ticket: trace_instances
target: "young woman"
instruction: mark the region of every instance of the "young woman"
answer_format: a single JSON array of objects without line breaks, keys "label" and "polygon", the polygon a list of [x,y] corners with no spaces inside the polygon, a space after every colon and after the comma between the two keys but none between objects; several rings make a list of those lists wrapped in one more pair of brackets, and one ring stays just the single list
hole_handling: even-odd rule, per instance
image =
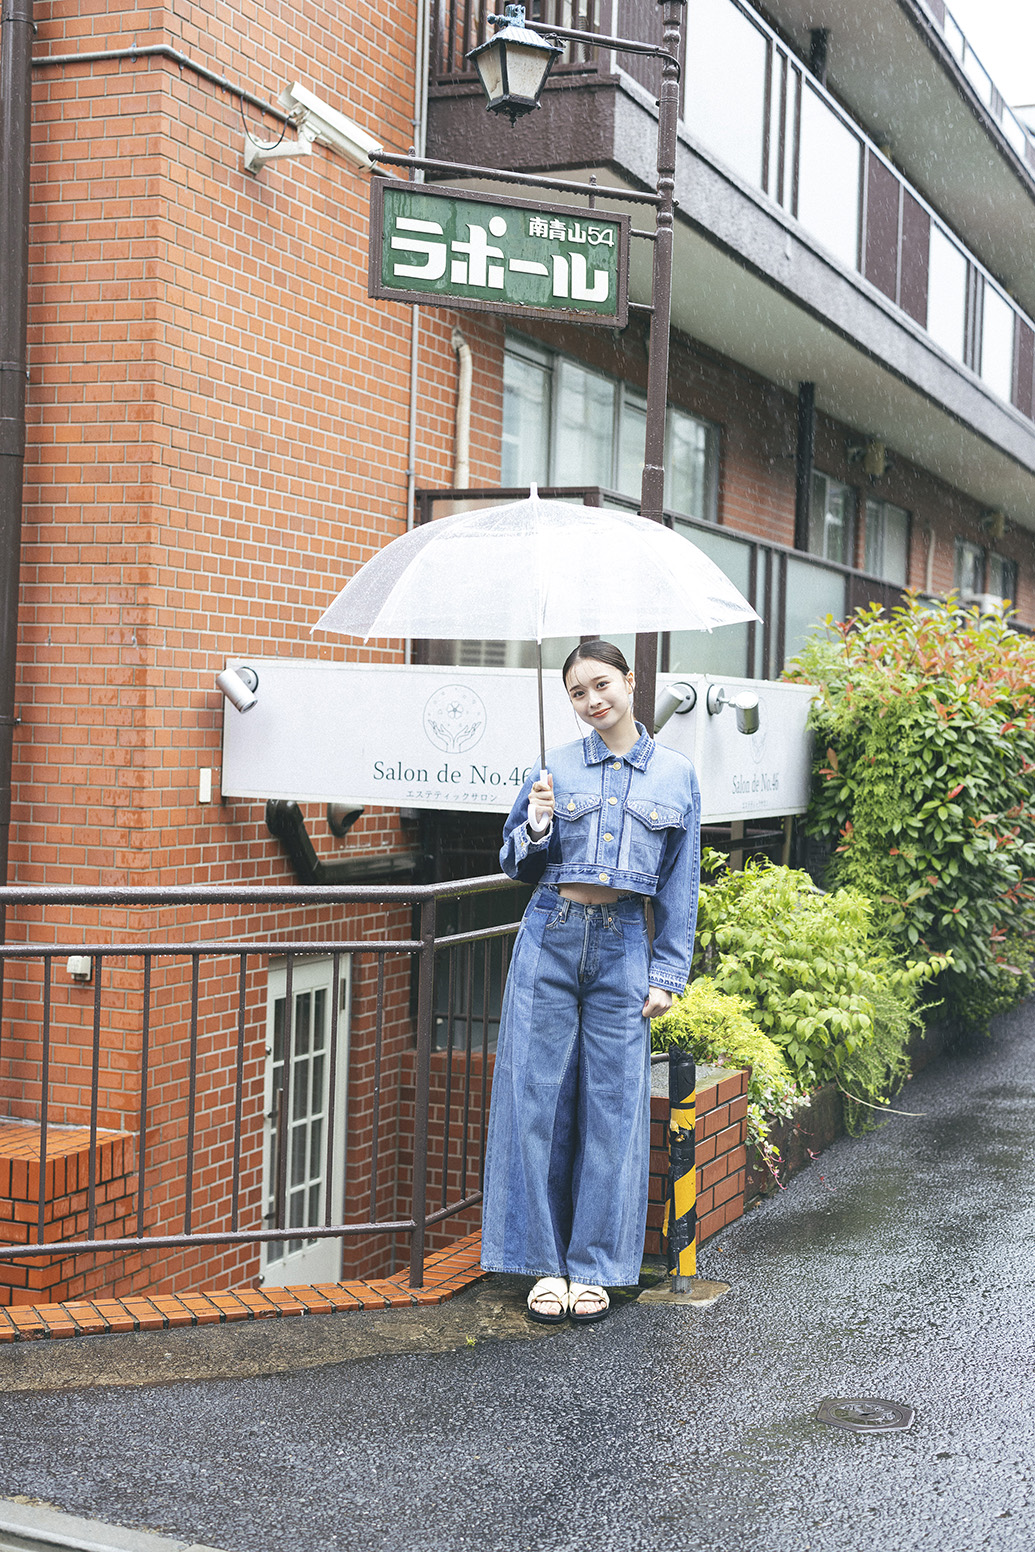
[{"label": "young woman", "polygon": [[[589,730],[584,738],[548,753],[548,772],[527,780],[505,825],[501,864],[508,875],[537,885],[518,932],[507,982],[493,1082],[484,1191],[482,1266],[538,1277],[527,1299],[530,1317],[545,1322],[601,1320],[609,1311],[608,1287],[636,1284],[641,1264],[648,1192],[650,1072],[649,1020],[664,1013],[687,980],[693,948],[699,877],[700,798],[693,767],[681,754],[656,744],[632,715],[633,675],[619,649],[600,640],[578,646],[563,665],[564,682],[576,713]],[[653,941],[649,938],[644,902],[653,902]]]}]

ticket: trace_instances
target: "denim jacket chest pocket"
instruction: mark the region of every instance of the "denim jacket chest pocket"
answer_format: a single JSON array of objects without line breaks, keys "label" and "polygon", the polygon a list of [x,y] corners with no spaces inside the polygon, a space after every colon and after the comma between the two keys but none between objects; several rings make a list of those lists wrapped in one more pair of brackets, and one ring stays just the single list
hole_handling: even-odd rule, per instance
[{"label": "denim jacket chest pocket", "polygon": [[602,801],[599,794],[566,793],[560,796],[555,812],[561,856],[566,861],[572,863],[592,862],[595,856],[599,826],[599,815]]},{"label": "denim jacket chest pocket", "polygon": [[619,868],[632,872],[657,876],[663,860],[670,831],[686,830],[686,817],[683,810],[645,798],[628,798],[625,804],[623,830],[619,861]]}]

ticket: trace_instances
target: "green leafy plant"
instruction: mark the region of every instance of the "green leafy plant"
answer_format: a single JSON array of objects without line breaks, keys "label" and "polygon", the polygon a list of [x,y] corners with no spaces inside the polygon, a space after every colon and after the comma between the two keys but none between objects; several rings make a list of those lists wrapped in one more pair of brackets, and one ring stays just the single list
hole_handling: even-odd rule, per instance
[{"label": "green leafy plant", "polygon": [[781,1053],[794,1086],[807,1092],[827,1081],[836,1081],[849,1097],[846,1121],[857,1131],[899,1085],[908,1072],[907,1044],[912,1030],[920,1024],[918,1003],[921,986],[948,963],[944,956],[927,956],[903,963],[874,928],[872,907],[866,896],[854,888],[823,894],[804,872],[752,861],[741,871],[724,873],[701,889],[695,968],[709,976],[716,992],[743,999],[750,1019]]},{"label": "green leafy plant", "polygon": [[1032,902],[1035,897],[1035,811],[1031,802],[1035,757],[1035,641],[1011,630],[1002,612],[987,617],[949,602],[932,608],[911,595],[889,615],[873,605],[840,624],[828,618],[826,635],[813,636],[786,675],[821,687],[811,715],[817,752],[807,830],[833,848],[827,881],[860,890],[873,900],[876,925],[897,952],[950,956],[937,988],[960,1020],[977,1025],[1032,991]]},{"label": "green leafy plant", "polygon": [[749,1068],[747,1126],[748,1140],[754,1144],[775,1176],[781,1158],[769,1140],[772,1119],[790,1114],[803,1097],[778,1046],[751,1019],[748,999],[720,992],[711,978],[703,975],[691,983],[684,994],[676,999],[669,1013],[651,1023],[652,1048],[658,1052],[676,1048],[689,1051],[698,1062]]}]

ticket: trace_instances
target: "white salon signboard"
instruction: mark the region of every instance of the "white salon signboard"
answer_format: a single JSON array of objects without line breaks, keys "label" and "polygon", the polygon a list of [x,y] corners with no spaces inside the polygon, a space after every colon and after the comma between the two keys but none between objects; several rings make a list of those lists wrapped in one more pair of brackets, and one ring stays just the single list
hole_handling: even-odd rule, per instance
[{"label": "white salon signboard", "polygon": [[[229,667],[250,666],[258,676],[256,707],[242,714],[225,702],[221,785],[223,796],[459,810],[509,811],[538,748],[536,677],[532,670],[332,664],[304,660],[232,659]],[[794,814],[806,809],[809,786],[809,754],[805,722],[812,691],[805,687],[729,678],[716,682],[699,676],[677,676],[697,689],[697,707],[687,715],[671,717],[658,739],[684,752],[698,767],[705,822]],[[760,725],[755,735],[740,734],[732,707],[710,717],[704,707],[708,683],[721,682],[731,696],[749,686],[760,698]],[[555,671],[545,676],[547,747],[578,738],[582,733]]]}]

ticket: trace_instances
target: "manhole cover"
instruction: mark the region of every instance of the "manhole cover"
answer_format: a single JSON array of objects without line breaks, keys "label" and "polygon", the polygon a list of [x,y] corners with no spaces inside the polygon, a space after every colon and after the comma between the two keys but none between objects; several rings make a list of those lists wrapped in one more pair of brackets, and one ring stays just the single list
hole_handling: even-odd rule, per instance
[{"label": "manhole cover", "polygon": [[915,1415],[914,1409],[908,1405],[880,1398],[827,1398],[821,1404],[816,1415],[818,1420],[831,1426],[863,1433],[870,1433],[907,1430],[912,1426]]}]

